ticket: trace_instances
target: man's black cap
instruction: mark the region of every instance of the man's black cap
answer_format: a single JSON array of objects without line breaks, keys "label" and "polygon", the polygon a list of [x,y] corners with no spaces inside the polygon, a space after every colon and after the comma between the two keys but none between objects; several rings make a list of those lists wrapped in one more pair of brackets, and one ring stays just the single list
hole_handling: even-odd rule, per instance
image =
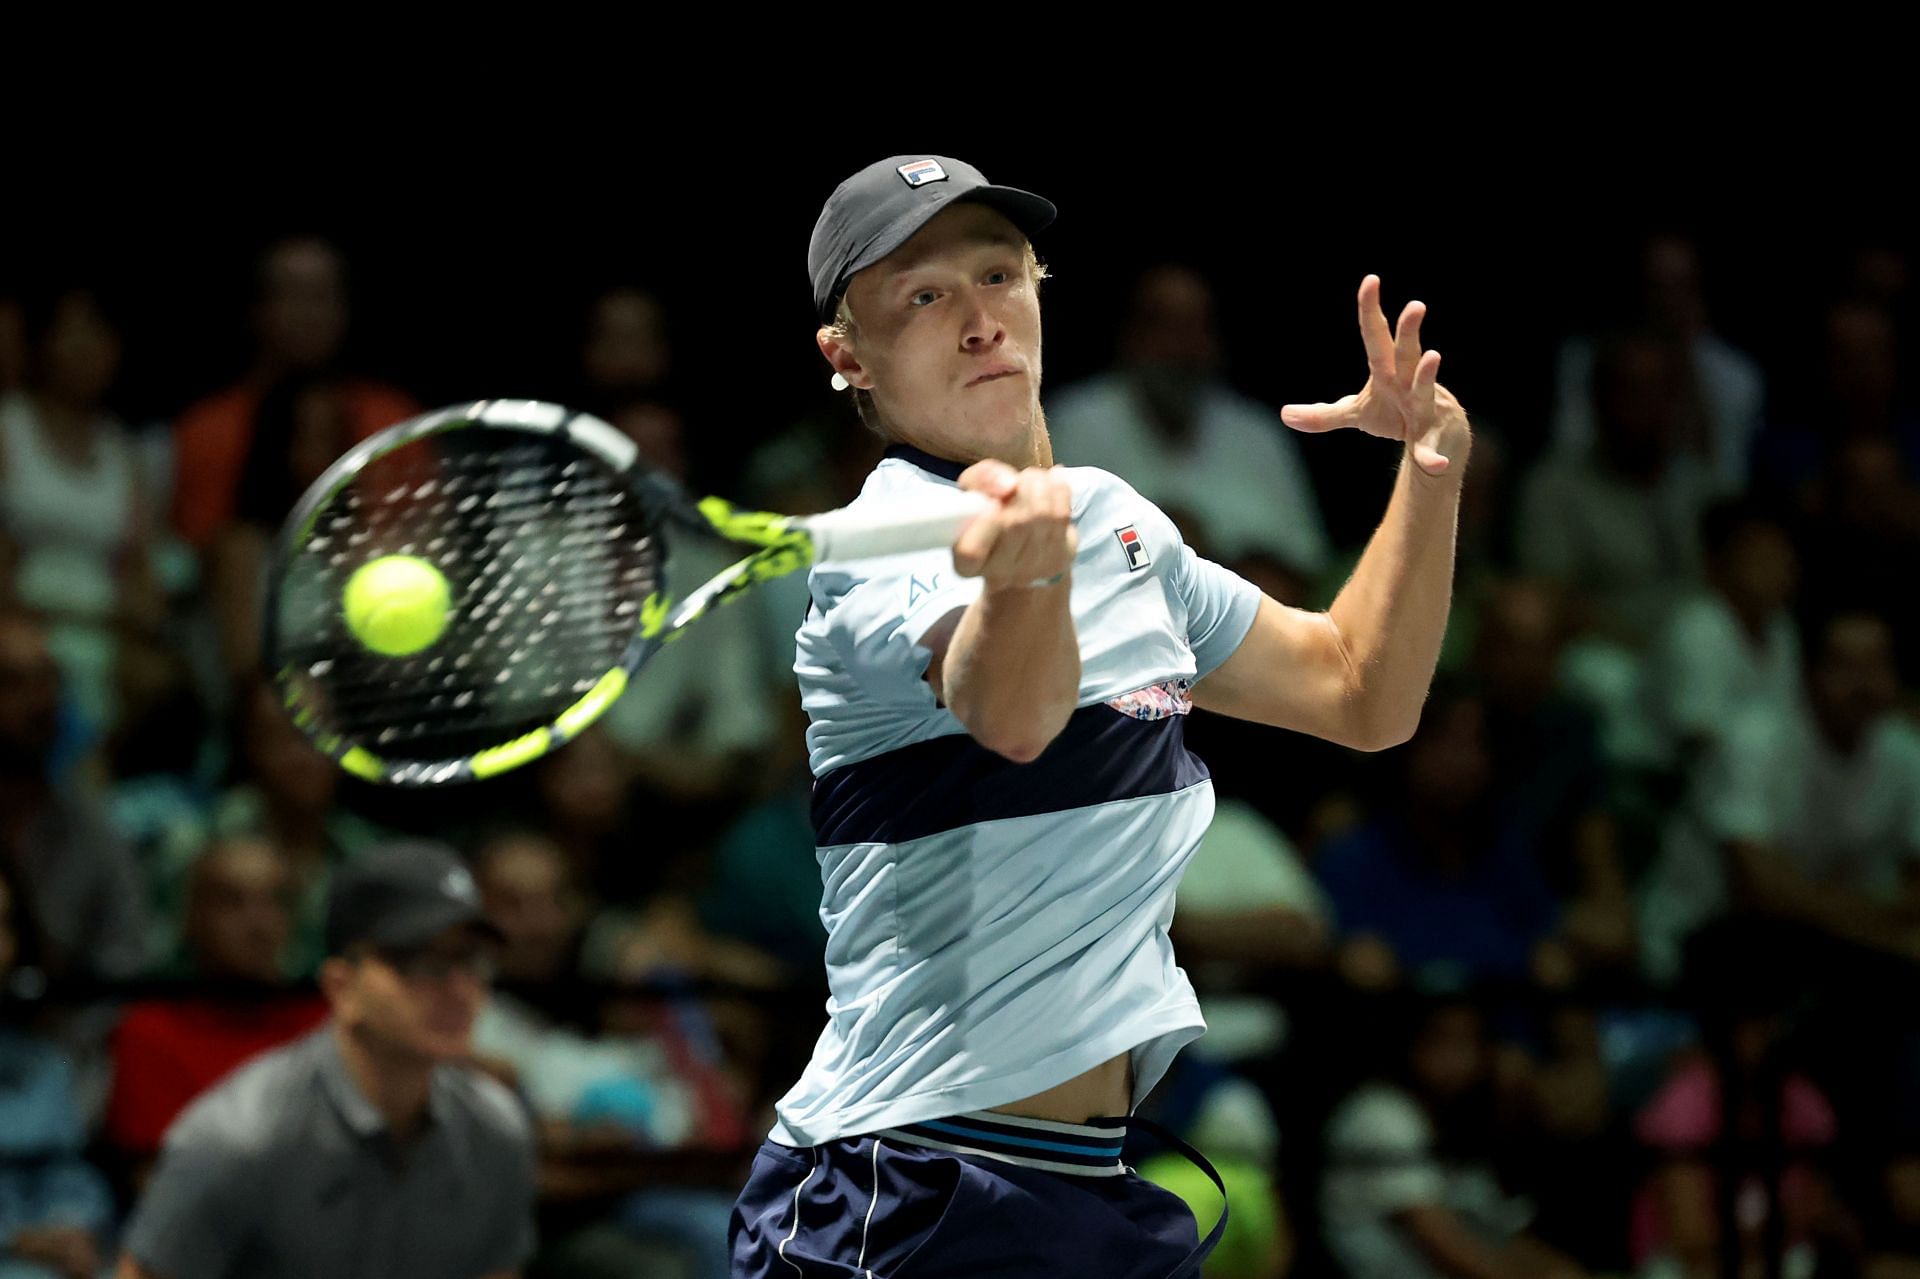
[{"label": "man's black cap", "polygon": [[395,950],[423,946],[449,928],[468,924],[499,941],[501,933],[483,915],[479,892],[466,866],[450,848],[428,841],[400,841],[374,847],[336,872],[330,889],[325,924],[325,944],[328,955],[338,955],[357,942]]},{"label": "man's black cap", "polygon": [[945,207],[960,201],[975,201],[998,210],[1030,237],[1053,221],[1057,211],[1052,203],[1027,191],[990,184],[979,170],[963,162],[943,156],[901,155],[874,162],[843,182],[829,198],[814,229],[809,250],[809,267],[818,317],[823,324],[831,323],[839,298],[852,276],[896,250]]}]

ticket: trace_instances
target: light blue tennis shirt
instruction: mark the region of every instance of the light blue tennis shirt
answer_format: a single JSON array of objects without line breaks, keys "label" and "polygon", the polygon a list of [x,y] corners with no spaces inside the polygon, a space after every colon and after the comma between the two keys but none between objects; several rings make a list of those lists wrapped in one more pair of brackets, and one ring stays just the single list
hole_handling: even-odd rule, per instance
[{"label": "light blue tennis shirt", "polygon": [[[1214,812],[1210,775],[1182,741],[1192,682],[1218,667],[1245,638],[1261,599],[1252,584],[1187,549],[1170,519],[1116,476],[1092,468],[1067,468],[1079,542],[1070,598],[1083,664],[1077,709],[1060,735],[1036,761],[1018,765],[978,745],[926,684],[926,630],[979,595],[980,580],[956,575],[948,549],[811,573],[811,609],[797,636],[796,668],[806,710],[829,985],[828,1023],[799,1082],[779,1103],[772,1139],[796,1147],[1006,1104],[1062,1083],[1121,1053],[1131,1053],[1136,1107],[1205,1024],[1168,939],[1176,887]],[[898,447],[871,473],[856,504],[952,485],[960,466]]]}]

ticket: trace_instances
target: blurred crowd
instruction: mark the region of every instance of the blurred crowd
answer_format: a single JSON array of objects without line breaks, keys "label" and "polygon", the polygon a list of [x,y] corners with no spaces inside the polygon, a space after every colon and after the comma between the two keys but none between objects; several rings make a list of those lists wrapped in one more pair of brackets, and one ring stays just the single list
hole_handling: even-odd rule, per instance
[{"label": "blurred crowd", "polygon": [[[1455,605],[1436,686],[1414,740],[1378,756],[1197,715],[1188,742],[1213,770],[1219,813],[1180,891],[1174,938],[1211,1025],[1148,1105],[1226,1172],[1234,1224],[1208,1276],[1920,1276],[1920,788],[1920,746],[1909,683],[1920,634],[1920,415],[1914,412],[1907,261],[1888,250],[1857,255],[1822,313],[1778,317],[1792,357],[1761,363],[1718,334],[1695,243],[1650,237],[1624,304],[1561,343],[1540,421],[1480,421],[1462,503]],[[178,1115],[238,1065],[321,1026],[329,1008],[314,986],[332,877],[383,844],[427,834],[459,850],[501,935],[494,994],[473,1025],[470,1062],[519,1096],[539,1141],[539,1274],[722,1275],[726,1207],[823,1018],[822,944],[802,716],[790,673],[805,584],[786,581],[702,623],[700,644],[673,646],[591,733],[518,775],[449,794],[376,791],[341,774],[287,722],[259,669],[260,608],[273,535],[298,495],[345,447],[423,406],[352,366],[347,263],[319,238],[273,244],[257,262],[250,367],[162,422],[126,423],[113,412],[123,340],[112,299],[84,277],[31,282],[0,298],[0,1276],[98,1274]],[[1190,543],[1288,604],[1324,608],[1363,549],[1329,532],[1327,455],[1234,385],[1212,281],[1170,263],[1142,273],[1116,326],[1110,369],[1044,392],[1058,462],[1114,470],[1174,515]],[[883,446],[836,403],[720,466],[699,446],[700,408],[675,375],[673,315],[646,289],[610,287],[583,311],[576,365],[546,396],[599,413],[689,485],[781,511],[819,510],[849,500]],[[1205,1229],[1218,1195],[1146,1151],[1139,1167],[1190,1197]],[[675,545],[669,574],[697,582],[725,565],[726,549]]]}]

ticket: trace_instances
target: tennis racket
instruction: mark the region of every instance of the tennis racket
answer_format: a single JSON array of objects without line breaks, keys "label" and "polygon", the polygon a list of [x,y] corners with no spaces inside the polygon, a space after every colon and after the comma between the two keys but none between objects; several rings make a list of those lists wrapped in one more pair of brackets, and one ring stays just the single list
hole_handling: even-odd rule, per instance
[{"label": "tennis racket", "polygon": [[[265,661],[293,721],[347,772],[374,782],[403,786],[433,786],[491,777],[539,758],[581,733],[617,699],[651,656],[711,610],[763,582],[826,561],[851,561],[946,546],[990,502],[971,492],[918,493],[909,506],[873,504],[803,518],[741,509],[715,496],[697,499],[641,461],[633,441],[599,418],[536,400],[485,400],[437,410],[386,429],[343,454],[304,494],[278,536],[265,606]],[[364,563],[390,555],[416,556],[437,567],[450,585],[448,623],[433,644],[406,656],[386,656],[365,647],[349,628],[342,603],[346,582]],[[754,549],[722,573],[675,599],[665,577],[669,539],[686,533],[730,540]]]}]

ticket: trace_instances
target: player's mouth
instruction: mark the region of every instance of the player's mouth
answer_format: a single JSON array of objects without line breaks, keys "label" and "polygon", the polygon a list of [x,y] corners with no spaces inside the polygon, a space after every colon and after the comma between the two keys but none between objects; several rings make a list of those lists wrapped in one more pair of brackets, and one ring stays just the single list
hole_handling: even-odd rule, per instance
[{"label": "player's mouth", "polygon": [[998,363],[990,366],[974,377],[965,385],[969,388],[1010,377],[1019,375],[1023,370],[1017,365],[1009,363]]}]

